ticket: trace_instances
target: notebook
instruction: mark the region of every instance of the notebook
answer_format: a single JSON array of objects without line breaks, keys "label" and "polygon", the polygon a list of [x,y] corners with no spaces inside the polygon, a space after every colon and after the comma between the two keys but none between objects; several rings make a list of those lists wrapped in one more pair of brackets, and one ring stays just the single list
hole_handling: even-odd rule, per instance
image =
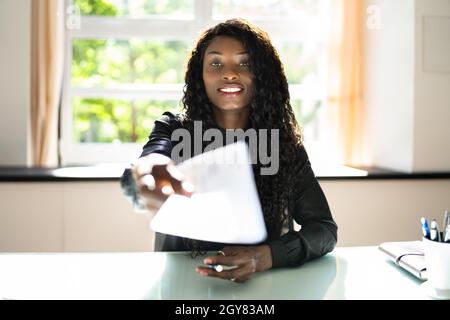
[{"label": "notebook", "polygon": [[397,265],[406,270],[418,278],[422,280],[427,280],[427,275],[426,268],[423,245],[421,241],[407,241],[403,242],[385,242],[380,244],[378,248],[391,260]]},{"label": "notebook", "polygon": [[151,228],[156,232],[200,240],[213,242],[243,244],[258,244],[266,239],[267,233],[261,207],[254,180],[249,151],[245,142],[238,142],[198,155],[181,163],[176,166],[194,186],[195,190],[194,194],[190,197],[179,195],[171,195],[164,203],[151,222]]}]

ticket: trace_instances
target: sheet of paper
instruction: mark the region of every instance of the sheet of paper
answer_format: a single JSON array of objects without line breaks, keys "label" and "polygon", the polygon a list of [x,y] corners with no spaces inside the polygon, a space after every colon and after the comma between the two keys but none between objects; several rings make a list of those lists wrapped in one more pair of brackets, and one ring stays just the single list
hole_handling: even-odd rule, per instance
[{"label": "sheet of paper", "polygon": [[257,192],[250,161],[250,156],[247,145],[243,142],[237,142],[199,155],[177,165],[177,167],[195,187],[195,192],[191,198],[179,195],[173,195],[168,198],[151,222],[152,229],[157,232],[212,242],[248,244],[254,244],[264,241],[267,236],[263,215]]}]

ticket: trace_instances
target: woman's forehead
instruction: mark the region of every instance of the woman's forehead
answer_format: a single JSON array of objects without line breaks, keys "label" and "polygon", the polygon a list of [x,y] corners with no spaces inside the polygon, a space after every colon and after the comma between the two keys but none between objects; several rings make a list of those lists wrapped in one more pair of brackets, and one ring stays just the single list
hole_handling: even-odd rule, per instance
[{"label": "woman's forehead", "polygon": [[239,40],[235,38],[228,36],[216,36],[211,42],[206,49],[206,54],[213,53],[217,54],[221,54],[227,52],[233,52],[236,54],[247,54],[246,48],[243,43]]}]

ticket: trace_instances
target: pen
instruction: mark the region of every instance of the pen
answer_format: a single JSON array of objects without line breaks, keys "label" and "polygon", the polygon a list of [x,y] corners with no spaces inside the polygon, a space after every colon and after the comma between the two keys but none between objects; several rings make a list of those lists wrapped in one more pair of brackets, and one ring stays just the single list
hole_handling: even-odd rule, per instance
[{"label": "pen", "polygon": [[450,213],[446,210],[444,214],[444,222],[443,237],[443,241],[446,242],[450,242]]},{"label": "pen", "polygon": [[440,235],[437,223],[435,219],[433,219],[430,225],[430,238],[433,242],[434,241],[440,242]]},{"label": "pen", "polygon": [[430,231],[428,225],[427,219],[424,217],[423,217],[420,219],[422,231],[425,238],[430,239]]},{"label": "pen", "polygon": [[449,227],[450,223],[450,214],[448,210],[445,210],[444,215],[444,222],[443,226],[445,230],[446,229],[448,225]]},{"label": "pen", "polygon": [[443,242],[450,243],[450,227],[448,227],[445,233],[444,235],[443,233]]},{"label": "pen", "polygon": [[219,264],[209,264],[205,266],[207,267],[207,268],[215,270],[217,272],[222,272],[223,270],[223,266]]},{"label": "pen", "polygon": [[205,267],[215,270],[217,272],[221,272],[225,270],[232,270],[238,267],[237,265],[230,265],[212,264],[206,264]]}]

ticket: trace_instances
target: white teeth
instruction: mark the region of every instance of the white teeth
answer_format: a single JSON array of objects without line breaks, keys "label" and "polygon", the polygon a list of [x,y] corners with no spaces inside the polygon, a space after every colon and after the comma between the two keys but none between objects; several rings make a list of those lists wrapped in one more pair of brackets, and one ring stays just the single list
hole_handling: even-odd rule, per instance
[{"label": "white teeth", "polygon": [[239,92],[243,90],[242,88],[220,88],[222,89],[218,89],[222,92],[230,93]]}]

